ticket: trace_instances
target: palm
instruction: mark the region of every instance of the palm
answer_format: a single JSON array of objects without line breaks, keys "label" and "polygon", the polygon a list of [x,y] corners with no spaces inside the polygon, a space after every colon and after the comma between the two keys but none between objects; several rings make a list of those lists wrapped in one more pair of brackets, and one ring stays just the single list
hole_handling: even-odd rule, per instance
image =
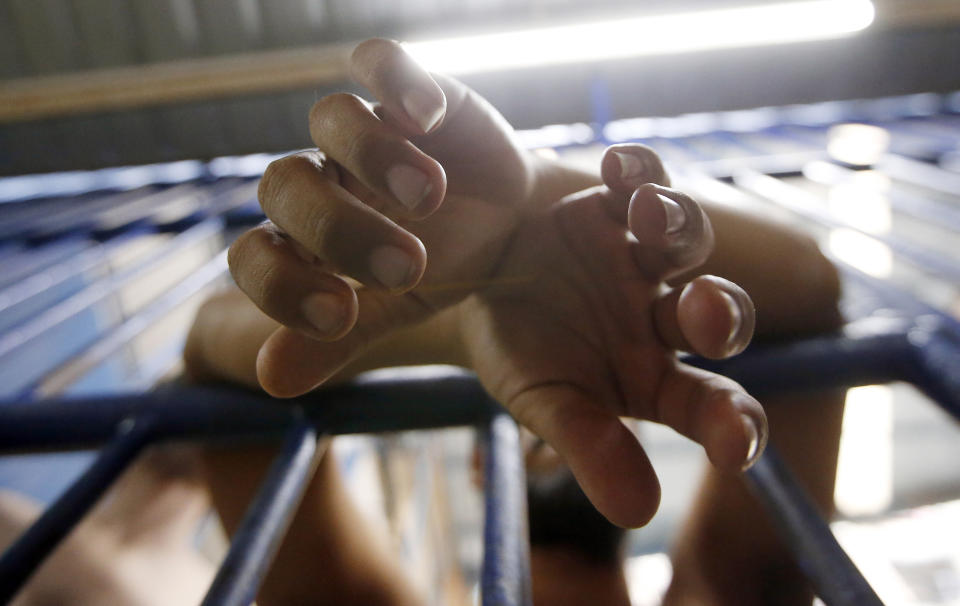
[{"label": "palm", "polygon": [[654,416],[646,404],[652,401],[661,376],[673,363],[673,353],[660,342],[653,327],[651,307],[661,287],[641,274],[631,254],[622,228],[605,215],[599,203],[587,197],[574,201],[570,208],[558,207],[523,224],[512,248],[507,252],[495,282],[469,301],[468,345],[480,378],[495,397],[522,419],[528,415],[517,396],[544,387],[575,390],[618,416]]}]

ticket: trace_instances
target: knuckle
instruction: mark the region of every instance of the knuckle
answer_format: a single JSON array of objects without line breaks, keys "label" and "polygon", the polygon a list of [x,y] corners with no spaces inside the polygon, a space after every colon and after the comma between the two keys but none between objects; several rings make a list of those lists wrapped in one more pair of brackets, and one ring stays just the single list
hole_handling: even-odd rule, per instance
[{"label": "knuckle", "polygon": [[249,249],[251,245],[251,241],[255,238],[254,230],[249,230],[239,236],[228,249],[227,259],[229,270],[234,279],[239,279],[244,269],[245,262],[249,255]]},{"label": "knuckle", "polygon": [[313,104],[308,115],[310,130],[315,142],[322,147],[325,139],[325,133],[330,132],[338,126],[343,120],[344,116],[355,116],[362,112],[368,114],[370,107],[367,102],[355,94],[342,92],[338,92],[323,97]]},{"label": "knuckle", "polygon": [[349,233],[343,228],[346,221],[345,212],[336,205],[322,204],[314,204],[307,209],[304,218],[304,225],[309,235],[309,242],[302,242],[311,252],[322,257],[328,256],[332,243],[336,242],[339,234],[341,240]]},{"label": "knuckle", "polygon": [[369,161],[371,158],[375,158],[381,142],[381,138],[378,133],[371,129],[361,129],[352,137],[348,140],[345,152],[345,157],[349,163],[356,165]]},{"label": "knuckle", "polygon": [[258,185],[258,197],[261,207],[268,216],[276,209],[278,205],[284,203],[290,191],[296,189],[304,183],[310,180],[319,171],[318,160],[314,154],[301,153],[284,157],[269,163]]},{"label": "knuckle", "polygon": [[287,280],[282,279],[282,271],[279,265],[272,263],[267,263],[264,268],[257,283],[256,295],[259,306],[271,315],[276,315],[277,311],[284,309],[283,304],[285,297]]}]

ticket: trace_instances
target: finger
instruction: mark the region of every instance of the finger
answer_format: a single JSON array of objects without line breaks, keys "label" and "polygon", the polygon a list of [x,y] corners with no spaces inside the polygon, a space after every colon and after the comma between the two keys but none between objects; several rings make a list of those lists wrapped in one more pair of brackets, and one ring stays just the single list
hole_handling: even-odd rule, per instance
[{"label": "finger", "polygon": [[646,184],[637,189],[630,201],[628,212],[628,225],[631,233],[637,238],[636,257],[640,270],[650,277],[661,280],[701,265],[707,258],[712,250],[714,240],[713,233],[709,220],[698,203],[684,193],[654,184]]},{"label": "finger", "polygon": [[336,339],[342,337],[355,323],[357,315],[357,301],[353,288],[343,279],[324,269],[317,258],[298,245],[275,225],[267,222],[241,235],[230,248],[228,258],[230,269],[239,288],[267,315],[282,324],[316,339]]},{"label": "finger", "polygon": [[647,523],[658,509],[660,497],[660,486],[644,450],[635,437],[615,415],[601,409],[583,392],[571,386],[552,384],[524,391],[508,403],[508,407],[519,422],[547,441],[567,463],[585,493],[597,510],[613,523],[625,527],[638,527]]},{"label": "finger", "polygon": [[610,146],[605,151],[601,160],[601,175],[603,182],[610,190],[610,194],[603,198],[605,208],[611,218],[625,226],[631,196],[638,187],[647,183],[669,186],[670,180],[659,157],[653,149],[640,144],[630,143]]},{"label": "finger", "polygon": [[651,419],[669,426],[681,434],[703,445],[709,459],[717,469],[732,471],[746,469],[756,461],[766,444],[768,436],[766,417],[760,404],[745,392],[741,386],[727,378],[682,364],[678,363],[662,377],[656,397],[655,409]]},{"label": "finger", "polygon": [[276,397],[295,397],[316,388],[357,358],[379,339],[396,330],[424,319],[436,311],[411,293],[398,296],[364,289],[357,292],[358,308],[358,319],[352,330],[339,340],[325,342],[312,339],[283,326],[268,337],[259,351],[256,363],[257,378],[264,390]]},{"label": "finger", "polygon": [[369,286],[399,292],[412,288],[420,279],[426,266],[426,253],[422,243],[412,234],[359,200],[337,183],[336,169],[321,161],[322,157],[315,152],[304,152],[277,160],[269,165],[260,183],[258,194],[263,211],[279,228],[307,250],[332,266],[334,270],[352,277]]},{"label": "finger", "polygon": [[[445,195],[446,177],[439,163],[422,152],[394,128],[383,122],[363,100],[351,94],[337,93],[325,97],[315,103],[310,112],[309,121],[311,137],[316,145],[354,177],[371,193],[389,204],[383,205],[389,213],[412,217],[423,217],[436,210]],[[368,199],[376,207],[382,206]]]},{"label": "finger", "polygon": [[752,301],[745,291],[730,281],[714,276],[700,276],[684,286],[670,289],[656,300],[653,308],[654,324],[663,343],[669,348],[697,354],[711,359],[720,359],[732,356],[744,350],[752,337],[755,323],[755,311]]},{"label": "finger", "polygon": [[601,176],[605,185],[612,190],[623,193],[630,194],[643,184],[652,183],[666,186],[670,186],[670,179],[657,153],[651,148],[641,144],[632,143],[609,146],[605,151],[601,161]]},{"label": "finger", "polygon": [[372,92],[391,121],[400,127],[409,135],[422,135],[435,130],[444,118],[446,109],[446,100],[442,90],[426,70],[421,66],[395,41],[377,38],[361,42],[353,52],[349,63],[351,76],[356,82]]}]

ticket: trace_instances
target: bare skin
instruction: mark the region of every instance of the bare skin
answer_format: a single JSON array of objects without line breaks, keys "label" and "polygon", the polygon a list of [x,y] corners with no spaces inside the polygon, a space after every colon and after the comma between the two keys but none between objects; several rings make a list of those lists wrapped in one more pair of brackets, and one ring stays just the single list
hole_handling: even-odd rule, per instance
[{"label": "bare skin", "polygon": [[[153,450],[132,466],[37,570],[11,603],[17,606],[40,606],[52,604],[156,606],[199,602],[214,575],[215,567],[196,550],[193,543],[198,524],[209,510],[209,499],[197,472],[195,456],[176,447],[160,447]],[[12,542],[42,513],[42,507],[28,498],[0,490],[0,549]]]},{"label": "bare skin", "polygon": [[649,521],[659,502],[659,485],[640,444],[618,417],[627,416],[661,422],[702,444],[714,465],[733,472],[753,461],[766,438],[766,422],[760,405],[733,381],[688,367],[673,356],[678,348],[717,358],[740,352],[753,333],[753,306],[741,288],[720,278],[702,277],[670,291],[663,281],[696,267],[709,255],[714,240],[709,221],[695,200],[666,186],[662,167],[651,150],[635,145],[608,150],[602,163],[604,185],[580,191],[588,178],[557,165],[546,165],[514,144],[509,127],[489,105],[457,81],[427,74],[394,43],[376,39],[359,45],[351,62],[351,73],[381,101],[373,110],[351,95],[332,95],[319,101],[311,112],[311,134],[324,155],[308,152],[274,162],[260,183],[260,203],[271,222],[246,233],[230,249],[231,270],[239,286],[260,309],[283,325],[269,336],[257,354],[258,383],[273,396],[294,396],[316,387],[391,333],[458,305],[458,342],[446,361],[469,363],[487,390],[521,422],[560,452],[594,505],[614,523],[636,527]]},{"label": "bare skin", "polygon": [[[258,384],[275,396],[291,396],[364,369],[387,365],[445,362],[472,366],[487,389],[524,424],[556,448],[597,508],[612,521],[625,526],[643,525],[657,508],[660,487],[641,447],[618,419],[624,415],[663,422],[702,444],[715,467],[688,527],[704,531],[733,522],[748,553],[782,555],[781,546],[765,538],[752,547],[749,536],[766,533],[751,515],[710,516],[713,502],[739,499],[743,491],[732,474],[756,459],[767,436],[766,420],[757,402],[729,380],[686,367],[673,356],[677,349],[720,358],[743,350],[753,331],[753,306],[743,290],[725,279],[695,276],[706,270],[745,282],[760,308],[760,327],[769,335],[799,334],[836,325],[836,275],[816,249],[787,229],[717,209],[705,213],[690,197],[671,189],[658,159],[649,149],[631,145],[607,151],[598,177],[542,161],[517,148],[503,119],[480,98],[455,81],[425,73],[390,42],[375,40],[361,45],[352,60],[353,75],[380,100],[373,108],[346,94],[322,99],[311,113],[311,133],[324,154],[306,153],[275,162],[261,181],[260,201],[271,222],[245,234],[231,249],[231,270],[245,295],[223,293],[206,305],[192,331],[185,356],[193,376]],[[675,583],[670,599],[682,604],[683,586],[706,603],[729,604],[710,577]],[[683,538],[674,564],[699,565],[716,554],[714,546]],[[798,263],[796,293],[785,294],[770,278]],[[248,494],[230,482],[213,487],[216,502],[245,501]],[[274,568],[287,579],[303,566],[303,551],[296,558],[280,554]],[[238,467],[229,455],[209,459],[213,477],[230,477]],[[301,546],[317,557],[335,558],[341,542]],[[417,597],[395,576],[401,604]],[[264,453],[244,462],[247,471],[267,465]],[[817,476],[824,466],[818,460],[806,475]],[[827,468],[833,455],[827,443]]]}]

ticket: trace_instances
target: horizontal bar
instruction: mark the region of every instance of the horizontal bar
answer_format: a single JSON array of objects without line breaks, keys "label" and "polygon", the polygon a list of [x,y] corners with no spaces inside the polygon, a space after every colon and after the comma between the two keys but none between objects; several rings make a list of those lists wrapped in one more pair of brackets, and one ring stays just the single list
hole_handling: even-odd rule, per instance
[{"label": "horizontal bar", "polygon": [[494,416],[483,431],[485,494],[484,549],[480,581],[482,606],[525,606],[532,603],[527,516],[525,469],[517,425],[506,413]]},{"label": "horizontal bar", "polygon": [[920,187],[936,191],[953,196],[960,195],[960,175],[931,164],[893,154],[885,154],[878,163],[877,168],[884,173],[896,179],[907,182]]},{"label": "horizontal bar", "polygon": [[884,606],[879,598],[837,542],[830,529],[808,496],[781,460],[774,447],[770,445],[758,461],[746,474],[750,488],[770,517],[794,558],[809,580],[815,592],[827,606]]},{"label": "horizontal bar", "polygon": [[[129,244],[131,239],[129,233],[99,244],[92,244],[88,247],[74,251],[65,258],[53,263],[10,285],[0,289],[0,314],[7,315],[13,307],[41,294],[52,288],[56,288],[72,278],[89,273],[106,273],[109,256],[118,249]],[[37,309],[33,308],[33,314],[37,314]]]},{"label": "horizontal bar", "polygon": [[[959,348],[960,331],[947,321],[937,322],[925,317],[916,322],[892,318],[870,318],[848,325],[842,334],[773,345],[755,345],[742,355],[725,361],[685,358],[688,363],[729,376],[743,384],[750,392],[760,397],[778,393],[903,381],[912,382],[938,396],[938,402],[949,410],[960,410],[960,393],[950,390],[948,380],[922,365],[935,362],[937,372],[950,365]],[[172,386],[146,394],[0,402],[0,453],[50,448],[69,449],[106,441],[117,423],[139,411],[150,412],[158,418],[158,431],[166,438],[196,438],[218,436],[254,436],[282,431],[289,422],[289,407],[261,394],[230,388]],[[472,374],[461,370],[428,368],[418,371],[380,371],[350,384],[314,392],[287,402],[301,407],[320,432],[332,434],[471,425],[497,409]],[[926,359],[917,344],[934,342],[941,352],[935,360]]]},{"label": "horizontal bar", "polygon": [[911,339],[911,331],[917,327],[910,321],[902,318],[868,318],[848,325],[841,334],[812,338],[785,343],[752,345],[744,354],[725,360],[710,360],[698,358],[689,358],[684,360],[695,366],[725,375],[739,382],[754,395],[761,396],[791,391],[820,390],[828,388],[876,384],[900,380],[908,381],[914,379],[915,346]]},{"label": "horizontal bar", "polygon": [[[884,196],[894,211],[938,227],[960,232],[960,208],[947,202],[940,202],[916,192],[905,192],[901,186],[895,185]],[[851,182],[858,172],[829,162],[816,162],[804,167],[803,174],[809,180],[829,186],[833,186]],[[957,194],[960,194],[960,186],[958,186]]]},{"label": "horizontal bar", "polygon": [[960,283],[960,266],[944,258],[943,255],[933,250],[896,236],[871,233],[847,222],[828,210],[822,209],[815,196],[804,190],[776,178],[749,170],[743,170],[734,175],[734,181],[736,185],[797,215],[829,228],[842,228],[855,231],[885,244],[904,259],[920,268]]},{"label": "horizontal bar", "polygon": [[203,601],[201,606],[248,606],[253,602],[302,499],[317,462],[317,433],[308,423],[300,422],[289,430],[283,445],[233,538],[228,552]]},{"label": "horizontal bar", "polygon": [[173,385],[143,394],[53,398],[40,401],[0,403],[0,452],[19,452],[43,449],[75,449],[106,442],[117,423],[134,414],[151,414],[156,420],[156,433],[161,439],[238,438],[274,437],[282,434],[290,424],[293,407],[301,407],[306,417],[322,434],[338,434],[395,431],[474,425],[499,410],[470,372],[447,367],[426,367],[398,372],[381,371],[347,385],[326,389],[282,402],[252,391],[223,386],[200,387]]},{"label": "horizontal bar", "polygon": [[931,324],[931,330],[917,331],[911,335],[916,348],[915,375],[910,382],[960,422],[960,331],[937,329],[943,327],[947,322],[939,316],[929,316],[920,319]]},{"label": "horizontal bar", "polygon": [[162,265],[170,255],[211,238],[220,232],[223,222],[219,219],[208,219],[173,237],[135,266],[119,274],[100,280],[56,305],[45,310],[30,321],[0,336],[0,358],[6,355],[52,328],[59,325],[113,294],[118,290]]},{"label": "horizontal bar", "polygon": [[135,421],[131,419],[120,424],[119,433],[109,445],[103,449],[91,466],[43,513],[39,519],[0,556],[0,603],[7,603],[17,593],[33,572],[82,518],[116,479],[136,457],[152,438],[153,425],[142,418]]},{"label": "horizontal bar", "polygon": [[61,391],[101,363],[122,347],[130,342],[161,319],[224,276],[227,271],[227,251],[224,250],[181,281],[173,286],[98,340],[93,345],[64,364],[52,370],[41,381],[23,391],[39,397],[52,395]]}]

